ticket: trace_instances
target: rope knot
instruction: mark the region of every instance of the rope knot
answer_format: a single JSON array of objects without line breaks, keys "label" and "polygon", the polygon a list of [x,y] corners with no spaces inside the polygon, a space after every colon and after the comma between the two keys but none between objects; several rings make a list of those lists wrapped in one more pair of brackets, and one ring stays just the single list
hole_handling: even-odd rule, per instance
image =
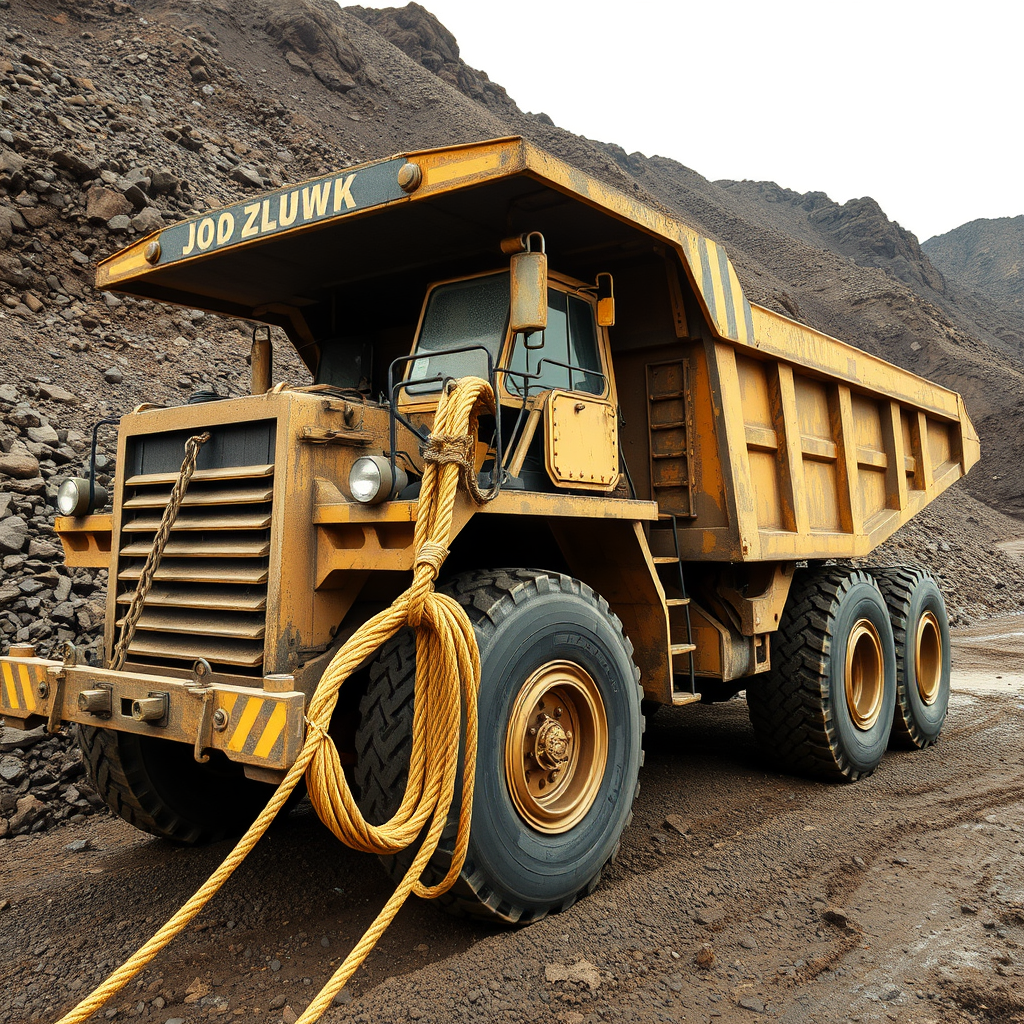
[{"label": "rope knot", "polygon": [[449,554],[449,550],[446,546],[426,540],[417,551],[415,563],[415,569],[424,566],[430,570],[432,579],[436,579],[443,563]]},{"label": "rope knot", "polygon": [[467,470],[472,467],[472,457],[474,445],[474,438],[469,434],[459,435],[431,434],[426,441],[420,448],[421,456],[425,462],[444,464],[454,463]]}]

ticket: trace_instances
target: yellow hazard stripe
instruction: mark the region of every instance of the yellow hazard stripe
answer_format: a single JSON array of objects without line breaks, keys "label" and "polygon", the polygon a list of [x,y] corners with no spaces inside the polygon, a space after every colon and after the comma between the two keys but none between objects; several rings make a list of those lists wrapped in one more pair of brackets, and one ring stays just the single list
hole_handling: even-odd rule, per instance
[{"label": "yellow hazard stripe", "polygon": [[228,744],[228,749],[238,752],[242,750],[264,702],[258,697],[252,697],[247,700],[238,723]]},{"label": "yellow hazard stripe", "polygon": [[11,663],[3,662],[2,668],[3,679],[7,696],[7,706],[13,709],[20,708]]},{"label": "yellow hazard stripe", "polygon": [[724,248],[712,240],[696,234],[683,234],[681,240],[685,257],[716,331],[721,337],[750,344],[755,344],[752,312],[735,270]]},{"label": "yellow hazard stripe", "polygon": [[33,690],[33,681],[32,676],[29,671],[29,667],[25,665],[18,665],[19,673],[21,677],[21,688],[24,699],[24,707],[30,711],[35,711],[36,707],[36,702]]},{"label": "yellow hazard stripe", "polygon": [[285,704],[281,702],[276,702],[274,709],[264,729],[261,737],[254,751],[255,756],[262,759],[268,758],[273,748],[284,729],[287,718],[287,709]]}]

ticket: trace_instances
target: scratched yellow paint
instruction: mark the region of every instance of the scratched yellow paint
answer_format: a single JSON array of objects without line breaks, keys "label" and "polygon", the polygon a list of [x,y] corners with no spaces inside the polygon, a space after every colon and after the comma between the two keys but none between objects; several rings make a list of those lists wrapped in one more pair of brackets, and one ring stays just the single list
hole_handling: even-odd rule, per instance
[{"label": "scratched yellow paint", "polygon": [[501,157],[500,153],[494,152],[473,159],[457,161],[445,165],[427,168],[425,172],[425,184],[432,186],[482,173],[496,168],[500,165]]},{"label": "scratched yellow paint", "polygon": [[270,754],[285,725],[287,717],[287,709],[285,704],[278,702],[275,707],[265,728],[261,738],[254,751],[255,756],[261,758],[267,758]]}]

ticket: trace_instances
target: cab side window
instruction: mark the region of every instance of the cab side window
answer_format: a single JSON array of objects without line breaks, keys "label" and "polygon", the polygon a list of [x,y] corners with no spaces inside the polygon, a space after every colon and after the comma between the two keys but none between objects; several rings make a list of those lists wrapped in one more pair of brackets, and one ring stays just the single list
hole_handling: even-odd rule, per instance
[{"label": "cab side window", "polygon": [[517,373],[505,376],[505,386],[509,393],[517,395],[535,395],[554,388],[597,394],[604,392],[605,382],[601,373],[594,316],[591,304],[575,296],[549,288],[548,297],[548,325],[546,330],[527,337],[519,334],[515,339],[510,368]]}]

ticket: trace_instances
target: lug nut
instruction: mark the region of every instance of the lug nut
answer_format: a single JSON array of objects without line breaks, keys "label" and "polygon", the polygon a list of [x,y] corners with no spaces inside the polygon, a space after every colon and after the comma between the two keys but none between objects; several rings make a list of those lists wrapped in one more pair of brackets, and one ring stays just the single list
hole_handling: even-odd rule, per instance
[{"label": "lug nut", "polygon": [[132,704],[132,717],[138,722],[151,722],[158,721],[166,716],[167,710],[167,696],[156,696],[135,700]]},{"label": "lug nut", "polygon": [[82,690],[78,696],[78,707],[80,711],[95,715],[109,715],[111,711],[111,691],[107,689]]}]

